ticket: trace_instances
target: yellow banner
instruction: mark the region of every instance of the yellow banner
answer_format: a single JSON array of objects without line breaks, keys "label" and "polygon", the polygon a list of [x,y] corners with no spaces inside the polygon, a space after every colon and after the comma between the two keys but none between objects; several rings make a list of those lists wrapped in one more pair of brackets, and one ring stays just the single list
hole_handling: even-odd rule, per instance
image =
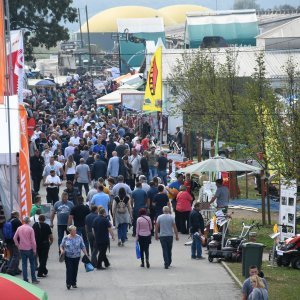
[{"label": "yellow banner", "polygon": [[146,87],[144,100],[143,111],[155,111],[162,112],[162,47],[159,47],[154,54],[151,60],[150,69],[148,73],[147,83]]}]

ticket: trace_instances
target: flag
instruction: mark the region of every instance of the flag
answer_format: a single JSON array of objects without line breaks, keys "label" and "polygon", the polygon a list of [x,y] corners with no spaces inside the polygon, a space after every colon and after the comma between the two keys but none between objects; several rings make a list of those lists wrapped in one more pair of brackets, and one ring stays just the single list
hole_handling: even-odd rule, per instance
[{"label": "flag", "polygon": [[11,54],[10,52],[11,57],[13,72],[11,80],[12,91],[9,93],[12,95],[18,94],[19,102],[23,103],[23,91],[24,69],[24,52],[23,39],[23,35],[21,30],[14,30],[16,31],[11,31],[11,47],[8,47],[8,49],[11,49]]},{"label": "flag", "polygon": [[218,121],[217,130],[215,144],[215,156],[218,156],[219,150],[219,123]]},{"label": "flag", "polygon": [[150,69],[148,73],[147,81],[144,100],[143,111],[155,111],[162,112],[162,47],[159,47],[154,54],[151,60]]},{"label": "flag", "polygon": [[20,122],[20,142],[19,165],[19,178],[20,182],[19,187],[20,202],[21,212],[21,220],[26,216],[30,216],[31,206],[32,206],[31,193],[31,184],[30,173],[29,154],[28,139],[27,122],[27,113],[25,107],[21,104],[19,104]]},{"label": "flag", "polygon": [[4,2],[1,0],[0,3],[0,104],[4,104],[5,85],[6,65],[6,56],[5,51],[6,47],[5,46],[5,28],[4,30],[5,25],[4,18]]}]

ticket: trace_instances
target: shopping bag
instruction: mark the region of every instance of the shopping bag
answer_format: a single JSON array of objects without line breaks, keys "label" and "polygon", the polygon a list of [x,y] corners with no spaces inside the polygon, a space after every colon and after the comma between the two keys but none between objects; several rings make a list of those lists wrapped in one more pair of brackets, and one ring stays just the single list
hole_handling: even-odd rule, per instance
[{"label": "shopping bag", "polygon": [[140,259],[141,257],[140,248],[137,240],[136,242],[136,255],[137,259]]},{"label": "shopping bag", "polygon": [[94,270],[94,268],[92,264],[90,263],[86,263],[85,266],[86,272],[90,272]]}]

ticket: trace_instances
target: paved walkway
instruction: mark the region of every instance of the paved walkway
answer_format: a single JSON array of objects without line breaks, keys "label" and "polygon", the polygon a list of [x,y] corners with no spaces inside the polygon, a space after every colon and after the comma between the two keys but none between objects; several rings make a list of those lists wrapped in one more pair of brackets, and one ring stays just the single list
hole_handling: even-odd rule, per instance
[{"label": "paved walkway", "polygon": [[203,260],[190,260],[190,247],[184,246],[187,236],[181,235],[178,242],[174,241],[173,252],[173,260],[172,267],[166,271],[163,267],[162,251],[159,241],[152,240],[150,247],[150,269],[139,267],[140,263],[135,256],[135,244],[130,232],[128,241],[124,247],[118,247],[116,241],[112,242],[111,249],[108,257],[112,266],[107,270],[100,271],[96,270],[88,273],[85,272],[84,265],[80,263],[78,278],[78,290],[67,290],[65,283],[65,264],[58,262],[57,230],[55,225],[54,230],[55,240],[50,250],[50,256],[48,262],[48,266],[49,274],[47,278],[40,279],[40,287],[47,291],[50,300],[70,299],[74,300],[81,299],[95,300],[102,299],[112,300],[119,299],[123,300],[146,299],[178,299],[182,300],[187,299],[241,299],[241,293],[238,287],[222,266],[222,265],[216,262],[210,264],[207,259]]}]

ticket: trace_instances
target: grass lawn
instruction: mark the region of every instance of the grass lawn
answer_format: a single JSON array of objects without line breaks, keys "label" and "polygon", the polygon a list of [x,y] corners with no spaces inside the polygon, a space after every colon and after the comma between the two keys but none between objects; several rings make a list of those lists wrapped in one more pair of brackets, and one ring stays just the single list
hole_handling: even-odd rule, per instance
[{"label": "grass lawn", "polygon": [[[252,232],[256,232],[257,234],[257,238],[256,243],[261,243],[265,245],[264,251],[266,251],[271,250],[273,245],[273,240],[268,236],[273,233],[273,225],[266,225],[262,227],[261,226],[259,230],[255,227],[250,231]],[[236,216],[233,216],[233,218],[229,226],[230,235],[233,236],[239,236],[241,232],[242,228],[242,226],[243,220],[247,226],[251,224],[253,220],[251,219],[239,219],[234,217]],[[259,221],[254,221],[257,222]]]},{"label": "grass lawn", "polygon": [[[276,300],[295,300],[300,298],[300,286],[299,282],[300,276],[300,270],[297,270],[290,267],[268,267],[268,262],[263,262],[262,269],[265,275],[265,278],[268,284],[269,295],[269,299]],[[243,284],[244,279],[242,275],[242,263],[226,263],[229,267]]]}]

